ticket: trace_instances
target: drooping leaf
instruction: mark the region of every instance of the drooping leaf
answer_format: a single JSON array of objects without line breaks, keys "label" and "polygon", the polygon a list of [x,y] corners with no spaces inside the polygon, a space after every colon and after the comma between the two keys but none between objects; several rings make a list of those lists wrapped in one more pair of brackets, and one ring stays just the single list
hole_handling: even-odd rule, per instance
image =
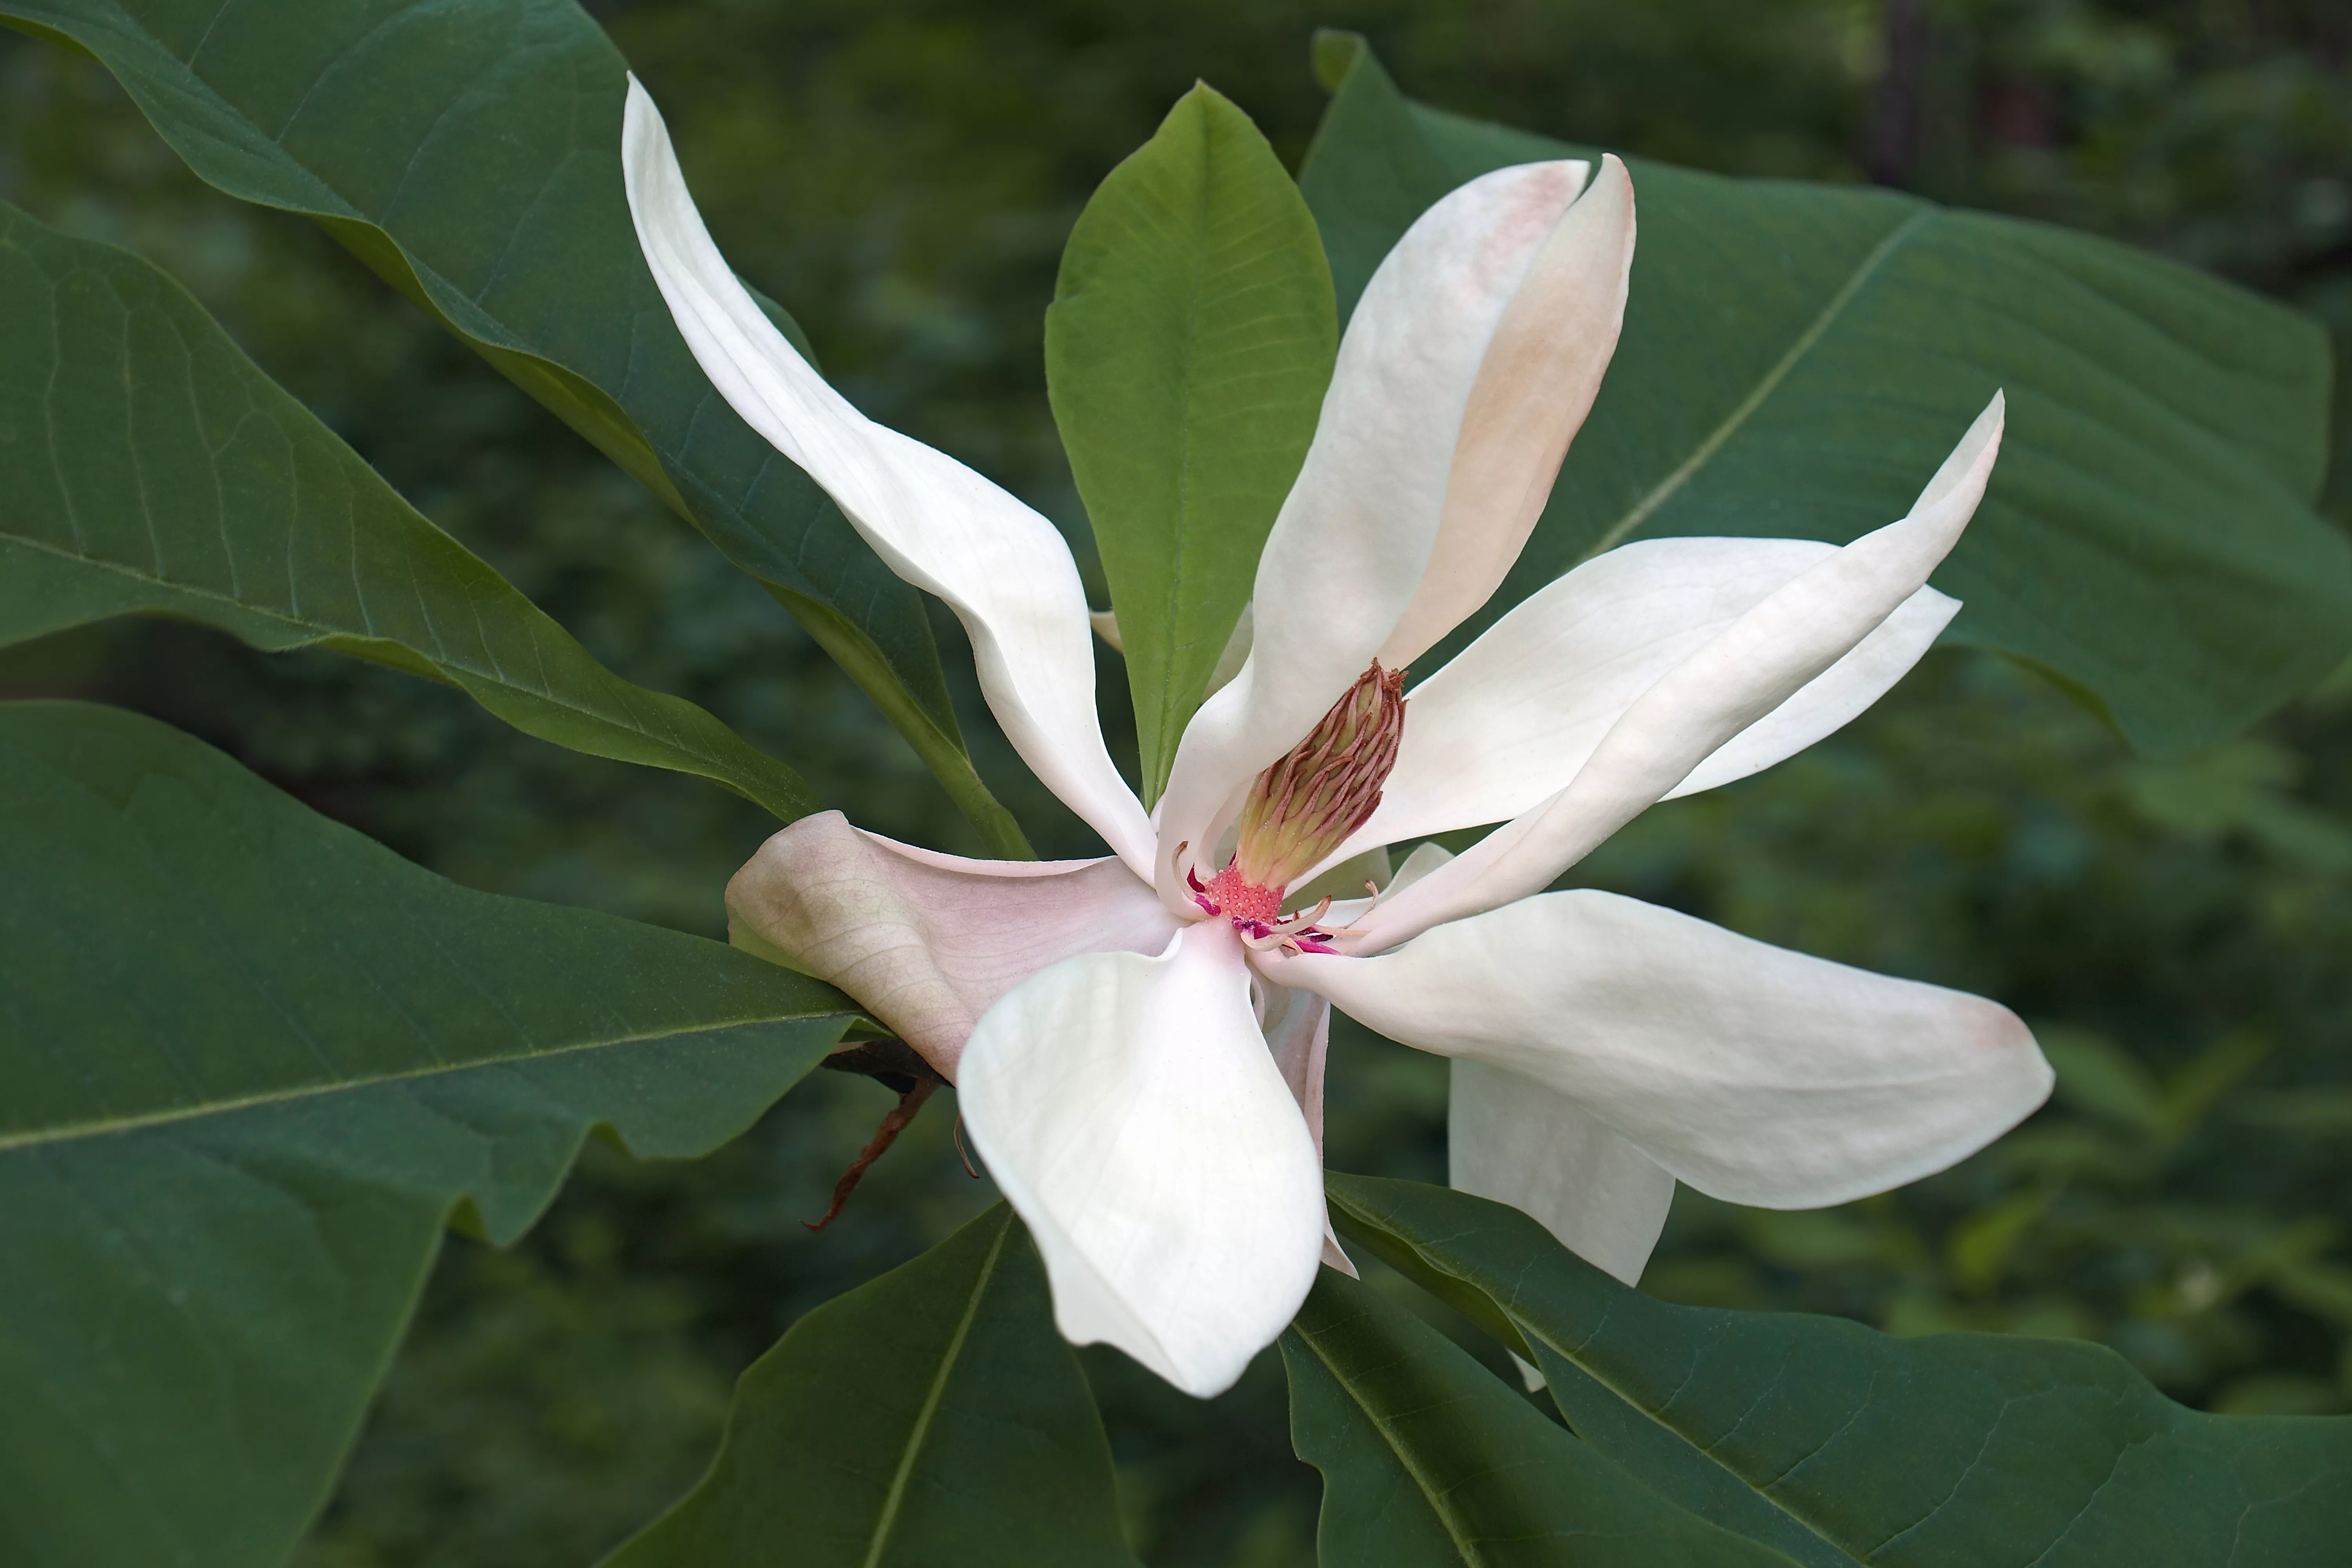
[{"label": "drooping leaf", "polygon": [[1250,595],[1260,549],[1310,444],[1339,336],[1330,276],[1312,215],[1267,142],[1241,110],[1203,84],[1181,98],[1150,142],[1113,170],[1088,203],[1069,239],[1046,324],[1046,370],[1053,408],[1108,578],[1137,714],[1146,804],[1163,788],[1182,729],[1201,701]]},{"label": "drooping leaf", "polygon": [[197,175],[236,198],[311,216],[355,255],[706,532],[731,561],[759,579],[879,704],[1002,853],[1026,853],[1017,828],[980,783],[962,747],[920,597],[880,563],[814,484],[750,430],[709,387],[676,330],[635,243],[618,163],[625,62],[574,0],[472,0],[461,5],[376,0],[0,0],[0,21],[77,47],[102,61]]},{"label": "drooping leaf", "polygon": [[1082,1370],[1055,1329],[1045,1279],[1033,1246],[1009,1208],[1000,1203],[927,1254],[810,1312],[740,1378],[726,1436],[711,1471],[691,1495],[608,1560],[605,1568],[730,1568],[772,1562],[806,1568],[1138,1568],[1120,1534],[1109,1450]]},{"label": "drooping leaf", "polygon": [[572,749],[710,777],[791,821],[817,805],[801,777],[690,702],[635,686],[613,674],[499,574],[412,509],[352,451],[241,353],[193,299],[152,265],[113,247],[65,237],[0,202],[0,645],[127,612],[162,613],[214,625],[267,650],[320,645],[454,684],[520,730]]},{"label": "drooping leaf", "polygon": [[530,1225],[591,1129],[604,1127],[642,1155],[700,1154],[739,1132],[820,1058],[845,1027],[848,1004],[831,989],[717,943],[609,916],[465,890],[309,811],[208,747],[150,720],[79,703],[0,705],[0,1562],[34,1568],[261,1568],[282,1562],[329,1490],[454,1213],[499,1243]]},{"label": "drooping leaf", "polygon": [[1280,1346],[1291,1383],[1294,1447],[1326,1476],[1318,1555],[1327,1568],[1425,1568],[1446,1563],[1645,1568],[1654,1563],[1697,1568],[1791,1568],[1788,1557],[1702,1521],[1656,1493],[1549,1420],[1433,1329],[1363,1285],[1326,1268]]},{"label": "drooping leaf", "polygon": [[[1544,518],[1504,590],[1441,654],[1590,554],[1630,539],[1675,535],[1797,536],[1843,542],[1899,516],[1996,387],[2009,395],[2008,434],[1986,504],[1934,582],[1966,603],[1949,636],[2033,663],[2107,713],[2143,752],[2173,754],[2217,741],[2327,673],[2352,646],[2352,546],[2313,510],[2328,456],[2329,347],[2315,322],[2272,302],[2149,254],[2051,226],[1953,210],[1885,190],[1724,177],[1630,159],[1641,225],[1623,335],[1592,415],[1570,453]],[[1335,95],[1299,180],[1323,231],[1344,312],[1411,220],[1449,189],[1491,168],[1588,152],[1408,102],[1353,36],[1324,35],[1317,58]]]},{"label": "drooping leaf", "polygon": [[1666,1496],[1811,1568],[1977,1568],[1999,1563],[2084,1568],[2128,1563],[2173,1568],[2320,1568],[2338,1562],[2352,1532],[2352,1417],[2213,1416],[2167,1400],[2112,1351],[2080,1342],[1959,1333],[1897,1340],[1843,1319],[1668,1305],[1624,1286],[1561,1247],[1534,1220],[1500,1204],[1417,1184],[1333,1175],[1328,1190],[1342,1229],[1485,1324],[1542,1368],[1561,1414],[1585,1440]]}]

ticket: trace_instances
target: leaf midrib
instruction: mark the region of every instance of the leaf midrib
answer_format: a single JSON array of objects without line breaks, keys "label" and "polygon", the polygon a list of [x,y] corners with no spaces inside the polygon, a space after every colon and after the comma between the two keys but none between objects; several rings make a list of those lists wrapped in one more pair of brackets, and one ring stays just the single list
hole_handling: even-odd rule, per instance
[{"label": "leaf midrib", "polygon": [[1318,1334],[1294,1324],[1301,1341],[1314,1352],[1333,1380],[1348,1395],[1386,1443],[1413,1482],[1459,1553],[1462,1561],[1471,1568],[1480,1568],[1481,1560],[1469,1535],[1448,1506],[1445,1494],[1413,1459],[1407,1447],[1392,1435],[1391,1424],[1366,1403],[1318,1342]]},{"label": "leaf midrib", "polygon": [[904,1500],[919,1452],[929,1436],[938,1410],[1011,1233],[1013,1216],[1008,1211],[971,1289],[962,1312],[912,1425],[877,1518],[863,1568],[879,1568]]},{"label": "leaf midrib", "polygon": [[[1623,1404],[1673,1437],[1677,1444],[1736,1482],[1745,1491],[1795,1525],[1801,1527],[1856,1568],[1865,1568],[1865,1560],[1764,1489],[1756,1485],[1716,1455],[1709,1447],[1702,1447],[1606,1376],[1588,1365],[1580,1355],[1569,1350],[1507,1305],[1497,1300],[1496,1304],[1528,1340],[1544,1345]],[[1494,1298],[1484,1288],[1458,1274],[1452,1275],[1471,1289]]]},{"label": "leaf midrib", "polygon": [[1823,336],[1877,271],[1916,231],[1943,215],[1942,209],[1927,205],[1884,235],[1806,328],[1726,417],[1692,451],[1688,457],[1605,531],[1578,561],[1589,560],[1615,546],[1670,500],[1747,423]]},{"label": "leaf midrib", "polygon": [[[400,638],[317,620],[274,606],[258,605],[217,589],[178,582],[122,563],[101,558],[10,531],[0,531],[0,542],[40,552],[79,565],[113,574],[148,586],[225,605],[310,635],[313,641],[356,637],[404,646],[436,666],[556,707],[583,721],[611,726],[686,752],[732,776],[745,776],[739,765],[674,732],[656,731],[632,718],[626,721],[590,707],[551,688],[525,686],[496,668],[488,670],[444,652],[433,653]],[[430,622],[431,613],[419,595],[419,609]],[[665,695],[647,689],[637,689],[656,699]],[[605,670],[610,678],[624,684],[623,678]]]},{"label": "leaf midrib", "polygon": [[813,1013],[751,1016],[725,1022],[692,1024],[574,1042],[564,1046],[433,1064],[398,1071],[299,1085],[193,1105],[0,1134],[0,1155],[34,1147],[152,1128],[273,1105],[296,1102],[329,1095],[450,1076],[478,1069],[526,1065],[584,1053],[771,1025],[815,1021],[850,1014]]}]

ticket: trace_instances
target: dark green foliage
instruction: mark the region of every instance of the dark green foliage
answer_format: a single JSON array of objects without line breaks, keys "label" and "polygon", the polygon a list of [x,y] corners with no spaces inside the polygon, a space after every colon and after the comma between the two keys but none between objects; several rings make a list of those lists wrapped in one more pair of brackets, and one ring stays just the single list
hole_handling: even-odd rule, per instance
[{"label": "dark green foliage", "polygon": [[832,1047],[848,1020],[836,992],[713,943],[614,918],[461,889],[307,810],[202,744],[142,717],[74,703],[0,708],[0,1255],[14,1288],[0,1301],[0,1363],[12,1396],[0,1410],[0,1556],[56,1565],[170,1561],[222,1568],[281,1561],[323,1499],[453,1215],[491,1240],[511,1242],[543,1208],[589,1131],[604,1127],[644,1156],[699,1154],[738,1134]]},{"label": "dark green foliage", "polygon": [[2243,1562],[2315,1568],[2336,1561],[2352,1510],[2352,1418],[2217,1416],[2167,1401],[2114,1352],[2072,1342],[1972,1334],[1894,1340],[1837,1318],[1734,1312],[1656,1302],[1580,1260],[1517,1210],[1440,1188],[1333,1175],[1330,1194],[1347,1233],[1517,1345],[1546,1373],[1555,1404],[1579,1436],[1686,1507],[1820,1568],[1871,1563],[1931,1568],[2030,1561],[2076,1568],[2124,1563],[2218,1568]]},{"label": "dark green foliage", "polygon": [[1652,1490],[1558,1426],[1434,1330],[1371,1289],[1326,1268],[1281,1345],[1292,1388],[1292,1429],[1297,1451],[1326,1475],[1318,1548],[1321,1563],[1356,1568],[1430,1568],[1445,1563],[1608,1568],[1790,1568],[1790,1558],[1710,1525]]},{"label": "dark green foliage", "polygon": [[1120,1537],[1108,1446],[1076,1356],[1054,1331],[1044,1271],[1020,1223],[1002,1203],[928,1253],[806,1315],[741,1378],[724,1444],[708,1479],[670,1512],[609,1560],[609,1568],[689,1568],[715,1564],[921,1568],[950,1561],[977,1568],[1136,1568]]},{"label": "dark green foliage", "polygon": [[698,707],[617,679],[498,574],[408,507],[355,454],[259,371],[177,285],[134,255],[60,236],[0,203],[0,426],[11,450],[0,471],[0,645],[115,616],[145,611],[214,625],[269,651],[317,645],[452,683],[524,731],[592,753],[699,774],[725,784],[789,822],[816,804],[793,770],[756,751]]}]

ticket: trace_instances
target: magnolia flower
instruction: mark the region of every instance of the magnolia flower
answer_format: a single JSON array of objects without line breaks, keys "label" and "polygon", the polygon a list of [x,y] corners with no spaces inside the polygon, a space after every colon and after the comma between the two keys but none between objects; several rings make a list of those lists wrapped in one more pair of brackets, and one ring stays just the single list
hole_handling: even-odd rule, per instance
[{"label": "magnolia flower", "polygon": [[[1982,497],[2003,424],[1997,396],[1901,519],[1842,548],[1800,540],[1665,538],[1608,550],[1520,603],[1444,668],[1406,689],[1404,670],[1496,590],[1532,529],[1618,340],[1634,233],[1633,189],[1618,161],[1528,163],[1474,179],[1423,215],[1381,266],[1349,323],[1310,448],[1257,564],[1247,658],[1190,721],[1158,809],[1149,813],[1109,760],[1097,723],[1087,607],[1068,547],[1046,521],[955,460],[860,416],[795,353],[731,273],[694,209],[656,110],[633,84],[624,135],[628,194],[643,249],[682,334],[727,403],[820,485],[898,574],[947,602],[969,631],[986,700],[1024,761],[1112,849],[1102,860],[1022,863],[967,859],[889,842],[824,813],[775,834],[728,889],[737,938],[845,988],[955,1083],[970,1135],[1041,1248],[1065,1336],[1112,1343],[1195,1395],[1223,1391],[1293,1317],[1328,1245],[1319,1157],[1321,1068],[1332,1005],[1393,1039],[1452,1058],[1454,1184],[1528,1209],[1576,1251],[1630,1283],[1649,1257],[1677,1180],[1738,1203],[1794,1208],[1839,1203],[1918,1178],[1976,1151],[2042,1101],[2053,1074],[2021,1022],[1992,1002],[1788,952],[1632,899],[1546,887],[1649,804],[1749,775],[1839,728],[1915,663],[1958,606],[1926,584]],[[1307,906],[1291,890],[1371,847],[1503,823],[1458,858],[1424,844],[1376,898]]]}]

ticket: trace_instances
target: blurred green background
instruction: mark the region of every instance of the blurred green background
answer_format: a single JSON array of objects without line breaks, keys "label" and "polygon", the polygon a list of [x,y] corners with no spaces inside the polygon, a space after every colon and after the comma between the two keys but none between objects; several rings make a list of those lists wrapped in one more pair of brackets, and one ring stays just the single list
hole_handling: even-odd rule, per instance
[{"label": "blurred green background", "polygon": [[[1240,100],[1295,163],[1322,107],[1307,57],[1315,25],[1365,30],[1409,92],[1473,115],[1737,174],[1886,183],[2147,245],[2314,310],[2352,347],[2352,9],[2335,0],[616,0],[593,5],[666,108],[713,228],[740,270],[800,316],[834,378],[866,410],[967,459],[1084,536],[1043,395],[1041,323],[1062,241],[1088,191],[1197,76]],[[1682,1194],[1645,1288],[1678,1300],[1842,1312],[1901,1333],[1971,1327],[2102,1340],[2183,1401],[2238,1412],[2352,1409],[2352,674],[2342,674],[2242,739],[2185,763],[2143,763],[2048,684],[1990,658],[1939,652],[1864,721],[1761,778],[1652,812],[1577,874],[1812,952],[1999,996],[2032,1021],[2061,1073],[2053,1105],[1983,1156],[1905,1192],[1818,1214],[1748,1212]],[[535,1235],[507,1254],[455,1238],[305,1567],[584,1564],[692,1483],[714,1445],[733,1376],[803,1310],[929,1245],[990,1198],[954,1162],[949,1100],[928,1111],[824,1236],[803,1229],[891,1100],[868,1080],[821,1072],[737,1145],[698,1165],[641,1164],[599,1146]],[[247,348],[439,522],[484,554],[627,677],[695,699],[793,763],[867,826],[951,848],[972,841],[911,755],[765,595],[577,439],[298,220],[247,209],[194,183],[97,67],[0,34],[0,194],[49,222],[135,247],[185,281]],[[0,695],[81,694],[152,711],[218,744],[306,801],[460,881],[720,934],[720,887],[766,831],[759,812],[715,788],[541,747],[443,689],[320,654],[264,658],[189,627],[125,622],[0,657]],[[1267,1357],[1224,1399],[1199,1405],[1092,1351],[1137,1545],[1155,1565],[1309,1563],[1317,1479],[1288,1455],[1280,1370]],[[1332,1055],[1331,1163],[1356,1171],[1442,1179],[1444,1065],[1344,1028]],[[987,736],[966,678],[967,722],[987,772],[1048,854],[1085,852],[1085,835]],[[2352,462],[2338,461],[2329,506],[2352,521]]]}]

